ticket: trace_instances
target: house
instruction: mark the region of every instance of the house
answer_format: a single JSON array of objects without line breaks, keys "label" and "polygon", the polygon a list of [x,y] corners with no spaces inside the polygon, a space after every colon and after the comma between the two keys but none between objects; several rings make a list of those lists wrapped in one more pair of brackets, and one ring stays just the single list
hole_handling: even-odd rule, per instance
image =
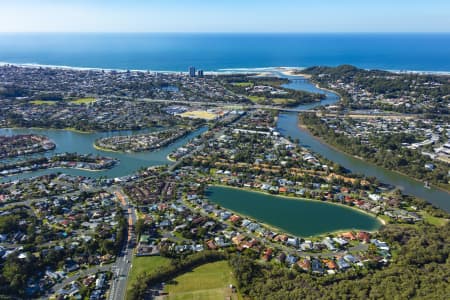
[{"label": "house", "polygon": [[305,259],[298,261],[297,264],[302,270],[306,271],[310,271],[311,269],[311,264],[310,260],[309,260],[305,258]]},{"label": "house", "polygon": [[327,237],[321,242],[331,251],[335,251],[336,249],[334,245],[333,244],[333,240],[332,242],[331,238]]},{"label": "house", "polygon": [[286,242],[288,239],[289,238],[285,235],[277,235],[274,237],[274,241]]},{"label": "house", "polygon": [[362,231],[359,231],[357,235],[357,239],[366,243],[368,243],[370,240],[370,234],[366,232]]},{"label": "house", "polygon": [[434,164],[430,163],[427,163],[424,165],[425,169],[426,169],[430,171],[433,171],[435,168]]},{"label": "house", "polygon": [[280,186],[278,190],[279,193],[287,193],[288,189],[284,186]]},{"label": "house", "polygon": [[232,237],[232,243],[238,246],[244,241],[246,237],[243,235],[240,235]]},{"label": "house", "polygon": [[273,250],[269,248],[267,249],[266,249],[264,253],[262,258],[264,259],[262,260],[269,261],[271,259],[273,251]]},{"label": "house", "polygon": [[387,243],[380,241],[376,239],[373,239],[369,241],[371,242],[371,243],[375,245],[378,249],[383,250],[389,251],[390,249],[388,245],[387,244]]},{"label": "house", "polygon": [[325,264],[327,268],[331,270],[335,270],[337,267],[337,265],[333,260],[329,259],[324,259],[323,262]]},{"label": "house", "polygon": [[286,259],[286,254],[283,252],[281,252],[278,257],[279,258],[277,258],[280,263],[284,263]]},{"label": "house", "polygon": [[341,246],[341,247],[347,245],[348,243],[348,241],[342,238],[336,237],[335,236],[332,240]]},{"label": "house", "polygon": [[313,273],[323,274],[324,270],[320,261],[316,259],[313,259],[311,262],[311,269]]},{"label": "house", "polygon": [[359,261],[353,256],[354,255],[348,254],[344,256],[343,259],[348,262],[352,264],[356,263]]},{"label": "house", "polygon": [[289,254],[288,254],[286,258],[286,263],[290,266],[297,262],[297,258],[296,257]]},{"label": "house", "polygon": [[240,216],[236,215],[232,215],[229,219],[232,223],[236,223],[236,222],[240,221],[241,217],[240,219]]},{"label": "house", "polygon": [[97,279],[96,278],[96,282],[95,285],[96,289],[101,289],[99,290],[103,289],[105,282],[106,277],[104,273],[101,273]]},{"label": "house", "polygon": [[368,195],[369,199],[371,199],[373,201],[380,201],[381,199],[381,195],[375,194],[370,194]]},{"label": "house", "polygon": [[78,264],[77,265],[74,261],[70,260],[67,260],[64,266],[64,270],[68,273],[73,272],[79,269],[80,268]]},{"label": "house", "polygon": [[350,240],[354,240],[356,239],[355,235],[351,232],[345,232],[347,233],[342,233],[340,236],[343,238]]},{"label": "house", "polygon": [[309,250],[313,248],[313,243],[310,241],[307,240],[302,243],[300,245],[301,250],[304,251]]},{"label": "house", "polygon": [[209,240],[208,242],[207,240],[207,247],[211,250],[216,250],[218,248],[216,244],[215,244],[213,240]]},{"label": "house", "polygon": [[350,264],[343,259],[344,258],[340,258],[337,260],[337,264],[340,270],[344,270],[350,268]]},{"label": "house", "polygon": [[289,245],[296,247],[298,247],[299,241],[299,239],[297,238],[288,238],[286,242]]}]

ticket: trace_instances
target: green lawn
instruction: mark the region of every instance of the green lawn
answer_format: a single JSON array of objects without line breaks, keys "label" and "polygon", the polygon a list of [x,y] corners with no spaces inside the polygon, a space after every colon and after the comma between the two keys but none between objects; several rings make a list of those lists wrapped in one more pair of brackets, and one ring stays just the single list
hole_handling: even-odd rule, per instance
[{"label": "green lawn", "polygon": [[275,104],[284,105],[291,103],[294,103],[295,101],[294,99],[286,98],[274,98],[270,100]]},{"label": "green lawn", "polygon": [[378,217],[384,220],[385,222],[386,220],[386,224],[389,223],[391,223],[392,219],[388,216],[384,215],[379,215]]},{"label": "green lawn", "polygon": [[236,83],[231,83],[235,86],[244,87],[248,87],[253,86],[253,83],[249,82],[234,82]]},{"label": "green lawn", "polygon": [[138,275],[144,272],[150,273],[154,271],[161,266],[169,265],[170,259],[158,256],[149,256],[147,257],[134,257],[132,261],[132,267],[128,278],[127,287],[127,291],[130,290],[132,285],[135,281]]},{"label": "green lawn", "polygon": [[248,97],[252,102],[256,103],[266,100],[266,98],[262,96],[256,96],[252,95],[254,96],[248,96]]},{"label": "green lawn", "polygon": [[38,100],[35,100],[28,102],[35,105],[54,105],[58,102],[54,101]]},{"label": "green lawn", "polygon": [[81,98],[76,100],[70,101],[71,103],[78,104],[88,104],[92,103],[96,101],[96,99],[91,97],[87,97],[89,98]]},{"label": "green lawn", "polygon": [[216,299],[224,299],[227,297],[231,297],[231,299],[242,299],[239,295],[232,293],[229,287],[230,283],[236,286],[236,282],[227,261],[218,261],[220,262],[209,263],[196,268],[189,272],[175,278],[171,283],[166,285],[165,291],[169,293],[167,299],[173,300],[174,299],[178,300],[207,299],[215,300]]},{"label": "green lawn", "polygon": [[440,218],[429,215],[426,211],[420,213],[424,220],[429,223],[436,226],[442,226],[446,224],[449,220],[444,218]]}]

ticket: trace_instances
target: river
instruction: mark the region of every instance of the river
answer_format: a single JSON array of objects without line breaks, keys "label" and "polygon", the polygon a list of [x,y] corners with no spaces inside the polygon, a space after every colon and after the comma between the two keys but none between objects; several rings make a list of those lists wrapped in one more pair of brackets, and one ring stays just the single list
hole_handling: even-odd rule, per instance
[{"label": "river", "polygon": [[[94,172],[72,169],[61,169],[62,172],[73,175],[79,175],[95,177],[119,177],[131,174],[143,167],[171,164],[166,158],[169,153],[208,129],[204,127],[169,145],[156,151],[136,153],[121,153],[100,151],[94,148],[93,144],[95,140],[106,136],[136,134],[153,130],[130,132],[132,131],[88,133],[79,133],[66,130],[38,129],[0,129],[0,135],[25,134],[43,134],[49,136],[56,144],[56,149],[45,155],[51,155],[55,153],[70,152],[77,152],[81,154],[86,154],[90,153],[117,158],[121,161],[117,166],[109,170]],[[309,132],[298,127],[298,114],[284,112],[279,115],[277,126],[278,130],[284,135],[299,139],[301,145],[339,164],[353,172],[376,177],[382,182],[396,186],[405,193],[425,200],[449,212],[450,208],[450,194],[441,190],[432,187],[428,189],[424,187],[423,183],[402,175],[371,164],[336,150],[315,138]],[[293,89],[324,93],[327,98],[319,103],[313,103],[296,106],[299,109],[311,109],[318,106],[336,103],[340,99],[337,94],[319,89],[308,81],[294,81],[284,86]],[[0,178],[0,181],[11,180],[52,173],[55,169],[48,169],[4,178]],[[299,76],[287,76],[275,71],[274,74],[290,79],[299,79]]]},{"label": "river", "polygon": [[[285,112],[279,115],[277,126],[278,130],[284,135],[299,139],[300,145],[310,149],[312,151],[317,153],[330,160],[336,162],[355,173],[359,173],[369,177],[372,176],[376,177],[382,182],[396,186],[406,194],[414,196],[423,199],[444,210],[450,213],[450,194],[437,188],[432,187],[429,189],[424,187],[423,183],[415,180],[404,175],[379,167],[336,150],[312,136],[309,132],[303,129],[298,127],[298,114]],[[327,96],[322,102],[297,106],[298,109],[310,109],[318,106],[336,103],[340,99],[337,94],[319,89],[308,81],[294,81],[284,86],[292,89],[323,93]],[[289,79],[298,79],[298,76],[293,76],[281,75]]]}]

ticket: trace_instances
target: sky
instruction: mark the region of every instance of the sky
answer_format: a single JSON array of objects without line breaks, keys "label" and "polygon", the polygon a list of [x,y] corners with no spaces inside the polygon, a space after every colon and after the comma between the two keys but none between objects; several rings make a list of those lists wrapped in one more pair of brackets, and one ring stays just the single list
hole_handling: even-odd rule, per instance
[{"label": "sky", "polygon": [[0,32],[442,32],[450,32],[450,0],[270,0],[92,0],[0,0]]}]

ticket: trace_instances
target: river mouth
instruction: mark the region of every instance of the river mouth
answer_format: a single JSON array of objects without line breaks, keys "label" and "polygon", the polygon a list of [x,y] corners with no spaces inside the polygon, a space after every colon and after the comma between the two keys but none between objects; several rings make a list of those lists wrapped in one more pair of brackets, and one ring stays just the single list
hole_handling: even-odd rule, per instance
[{"label": "river mouth", "polygon": [[210,201],[234,212],[241,215],[246,216],[290,234],[300,237],[307,237],[342,231],[352,230],[375,231],[381,227],[381,222],[376,218],[370,215],[355,209],[341,205],[319,201],[288,197],[270,195],[262,192],[248,191],[242,189],[218,186],[211,186],[207,188],[206,196]]}]

